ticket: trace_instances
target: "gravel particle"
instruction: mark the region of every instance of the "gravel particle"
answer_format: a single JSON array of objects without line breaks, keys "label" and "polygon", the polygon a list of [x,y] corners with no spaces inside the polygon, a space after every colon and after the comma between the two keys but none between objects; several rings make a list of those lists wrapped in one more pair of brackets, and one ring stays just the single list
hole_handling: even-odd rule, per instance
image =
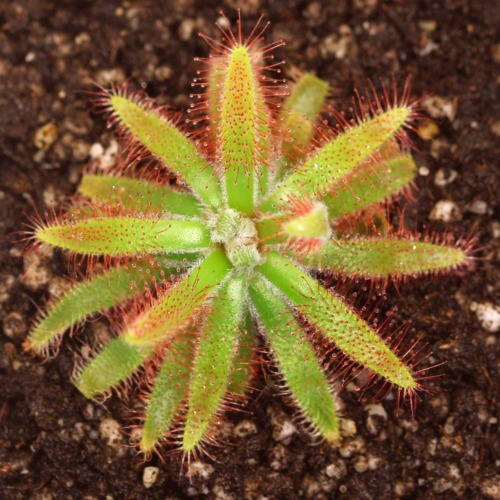
[{"label": "gravel particle", "polygon": [[447,118],[451,122],[453,122],[456,116],[458,104],[458,100],[455,98],[452,99],[441,96],[436,95],[424,100],[422,103],[422,107],[427,111],[432,118],[439,119]]},{"label": "gravel particle", "polygon": [[342,419],[341,422],[341,435],[347,437],[355,435],[357,432],[356,424],[354,420],[348,419]]},{"label": "gravel particle", "polygon": [[439,169],[436,173],[434,179],[434,184],[440,187],[443,187],[448,185],[455,181],[459,174],[454,170]]},{"label": "gravel particle", "polygon": [[159,472],[159,467],[149,466],[144,468],[143,473],[142,479],[144,487],[148,489],[152,487],[156,480],[158,476]]},{"label": "gravel particle", "polygon": [[429,219],[433,221],[449,222],[458,221],[462,219],[462,213],[459,206],[454,202],[450,200],[439,200],[436,204],[431,211],[429,215]]},{"label": "gravel particle", "polygon": [[182,21],[178,29],[178,33],[181,40],[186,41],[190,39],[195,28],[195,22],[193,19],[187,18]]},{"label": "gravel particle", "polygon": [[487,214],[489,209],[488,205],[485,201],[481,200],[474,200],[474,201],[468,204],[465,208],[470,212],[479,215],[483,215]]},{"label": "gravel particle", "polygon": [[351,457],[361,451],[364,447],[364,440],[360,437],[346,441],[339,449],[339,452],[342,457],[347,458]]},{"label": "gravel particle", "polygon": [[486,496],[493,499],[500,499],[500,476],[497,475],[484,481],[481,486],[481,492]]},{"label": "gravel particle", "polygon": [[56,124],[52,123],[47,123],[36,130],[34,138],[34,144],[36,148],[45,151],[47,151],[57,138],[58,130]]},{"label": "gravel particle", "polygon": [[22,283],[28,288],[33,291],[36,291],[48,283],[51,278],[52,274],[50,270],[39,253],[31,251],[32,252],[27,252],[23,255],[24,273],[21,279]]},{"label": "gravel particle", "polygon": [[252,421],[248,420],[243,420],[237,424],[234,428],[233,433],[235,437],[241,438],[245,438],[253,434],[257,434],[257,428],[256,424]]},{"label": "gravel particle", "polygon": [[473,302],[470,305],[471,311],[475,312],[478,320],[484,330],[494,333],[498,332],[500,329],[500,307],[490,302],[479,303]]},{"label": "gravel particle", "polygon": [[330,464],[325,468],[325,472],[328,477],[340,480],[346,476],[347,472],[347,468],[343,460],[339,460]]},{"label": "gravel particle", "polygon": [[27,324],[26,319],[23,315],[16,311],[13,311],[5,316],[3,320],[3,328],[4,334],[8,337],[12,339],[20,339],[24,337],[27,331]]},{"label": "gravel particle", "polygon": [[99,432],[102,439],[105,440],[108,446],[121,454],[123,454],[125,450],[123,443],[123,437],[121,431],[121,427],[119,423],[115,420],[111,418],[107,418],[100,422],[99,428]]},{"label": "gravel particle", "polygon": [[189,465],[187,473],[187,477],[191,479],[195,477],[198,477],[205,480],[209,478],[214,471],[214,469],[212,465],[198,461],[194,461]]}]

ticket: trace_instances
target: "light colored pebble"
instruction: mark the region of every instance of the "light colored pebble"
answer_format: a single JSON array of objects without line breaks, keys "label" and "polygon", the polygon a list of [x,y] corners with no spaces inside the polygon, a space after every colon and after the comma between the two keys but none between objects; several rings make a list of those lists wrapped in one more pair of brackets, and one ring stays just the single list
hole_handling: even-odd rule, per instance
[{"label": "light colored pebble", "polygon": [[426,166],[420,166],[418,170],[419,175],[424,177],[429,175],[430,173],[430,171],[428,167]]},{"label": "light colored pebble", "polygon": [[142,479],[144,487],[148,489],[152,487],[154,483],[155,483],[159,473],[159,468],[157,467],[152,466],[148,466],[144,468],[143,473]]},{"label": "light colored pebble", "polygon": [[466,206],[466,210],[475,214],[479,215],[483,215],[487,214],[489,209],[488,205],[485,201],[481,200],[474,200]]},{"label": "light colored pebble", "polygon": [[454,170],[450,170],[440,169],[436,172],[434,179],[434,184],[440,187],[444,187],[453,182],[457,179],[459,173]]},{"label": "light colored pebble", "polygon": [[26,319],[23,315],[16,311],[13,311],[5,316],[3,320],[3,328],[4,334],[8,337],[12,339],[20,339],[24,337],[28,329]]},{"label": "light colored pebble", "polygon": [[450,200],[439,200],[436,204],[431,211],[429,215],[429,219],[435,221],[439,221],[449,223],[449,222],[458,221],[462,219],[462,213],[459,206],[454,202]]},{"label": "light colored pebble", "polygon": [[447,118],[451,122],[453,122],[456,116],[458,104],[458,100],[455,98],[452,99],[441,96],[436,95],[430,97],[426,99],[422,102],[422,106],[429,114],[433,118],[438,119]]},{"label": "light colored pebble", "polygon": [[341,435],[347,437],[355,435],[357,432],[356,424],[354,420],[348,419],[342,419],[341,422]]},{"label": "light colored pebble", "polygon": [[290,420],[287,420],[282,423],[281,429],[277,433],[273,433],[273,437],[276,441],[281,442],[285,442],[285,444],[289,442],[291,437],[297,432],[297,428],[295,426]]},{"label": "light colored pebble", "polygon": [[33,291],[36,291],[48,283],[52,276],[52,274],[47,264],[47,259],[43,260],[41,255],[37,252],[32,251],[30,252],[26,252],[23,256],[24,273],[21,279],[22,283],[28,288]]},{"label": "light colored pebble", "polygon": [[212,465],[198,461],[193,461],[195,462],[190,463],[188,467],[187,476],[191,479],[195,477],[198,477],[202,479],[207,479],[211,476],[214,471],[214,467]]},{"label": "light colored pebble", "polygon": [[99,428],[99,432],[102,439],[105,440],[108,446],[118,451],[123,449],[123,438],[120,424],[115,420],[111,418],[107,418],[100,422]]},{"label": "light colored pebble", "polygon": [[475,312],[478,320],[481,325],[481,327],[487,331],[494,333],[498,332],[500,329],[500,307],[490,302],[479,303],[473,302],[470,305],[471,311]]},{"label": "light colored pebble", "polygon": [[497,500],[500,498],[500,476],[498,475],[493,477],[486,479],[484,481],[481,485],[481,491],[486,497]]},{"label": "light colored pebble", "polygon": [[338,59],[343,59],[347,56],[356,56],[357,50],[353,33],[350,27],[345,24],[339,25],[338,33],[335,33],[328,36],[320,43],[320,50],[323,58],[327,58],[332,55]]},{"label": "light colored pebble", "polygon": [[364,440],[360,437],[346,441],[339,449],[339,452],[342,457],[347,458],[351,457],[360,452],[364,447]]},{"label": "light colored pebble", "polygon": [[345,462],[341,460],[339,460],[334,463],[329,464],[325,469],[325,472],[328,477],[340,480],[346,476],[347,472],[347,468]]},{"label": "light colored pebble", "polygon": [[186,41],[190,39],[192,35],[195,28],[195,23],[194,19],[186,18],[181,23],[178,29],[178,33],[181,40]]},{"label": "light colored pebble", "polygon": [[386,421],[388,417],[387,412],[382,404],[378,403],[380,404],[369,404],[365,406],[366,411],[367,410],[369,415],[382,417]]},{"label": "light colored pebble", "polygon": [[234,427],[233,434],[237,437],[241,438],[245,438],[253,434],[257,434],[257,428],[256,424],[252,421],[248,420],[243,420]]},{"label": "light colored pebble", "polygon": [[50,122],[37,129],[35,133],[34,140],[34,144],[36,148],[40,150],[47,151],[57,138],[58,134],[58,130],[56,124]]}]

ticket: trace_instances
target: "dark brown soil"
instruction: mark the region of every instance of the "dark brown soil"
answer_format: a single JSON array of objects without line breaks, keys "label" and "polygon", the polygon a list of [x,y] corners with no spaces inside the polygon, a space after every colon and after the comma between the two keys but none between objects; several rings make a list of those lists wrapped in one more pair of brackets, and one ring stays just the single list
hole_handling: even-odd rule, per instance
[{"label": "dark brown soil", "polygon": [[[267,39],[283,38],[289,43],[277,52],[291,66],[312,70],[332,84],[336,109],[348,109],[354,87],[381,80],[387,84],[412,76],[412,96],[434,95],[444,98],[445,112],[427,106],[437,128],[431,141],[415,137],[420,172],[416,200],[406,211],[407,227],[478,235],[479,259],[469,271],[407,284],[400,293],[388,290],[400,321],[413,320],[413,333],[428,342],[432,363],[447,363],[438,370],[444,376],[434,383],[441,389],[436,395],[423,395],[414,420],[406,407],[398,417],[395,398],[376,403],[369,392],[360,400],[351,392],[344,390],[345,416],[355,423],[354,434],[339,447],[315,445],[303,431],[280,440],[280,429],[291,421],[292,413],[264,378],[245,413],[231,415],[224,430],[231,445],[212,450],[215,460],[191,467],[192,483],[182,471],[179,454],[144,463],[132,448],[122,448],[120,436],[116,442],[106,441],[104,427],[118,421],[126,426],[134,401],[113,397],[103,405],[85,400],[69,382],[77,340],[66,341],[57,359],[44,363],[23,353],[22,343],[37,309],[60,284],[58,277],[68,269],[59,253],[40,262],[10,238],[0,239],[0,319],[4,326],[0,339],[0,499],[34,499],[158,499],[196,497],[231,499],[347,498],[351,499],[434,498],[500,498],[499,453],[497,402],[499,382],[497,337],[482,324],[473,309],[488,303],[500,306],[498,265],[500,222],[498,207],[500,183],[494,147],[500,133],[497,78],[500,61],[500,42],[494,37],[500,11],[496,0],[391,1],[371,0],[310,2],[306,1],[251,0],[244,8],[245,27],[252,27],[261,11],[272,21]],[[222,6],[233,19],[236,0],[226,0],[223,5],[201,0],[156,1],[6,0],[0,2],[0,224],[5,235],[21,230],[28,216],[55,206],[74,191],[92,143],[108,146],[112,137],[99,118],[90,114],[85,92],[94,80],[104,85],[129,79],[180,110],[189,106],[190,82],[196,69],[192,57],[207,54],[207,45],[196,35],[199,31],[215,36],[214,23]],[[452,200],[463,216],[448,223],[429,220],[430,211],[439,200]],[[159,475],[151,488],[144,488],[143,477],[145,466],[159,467]],[[89,335],[106,333],[106,322],[102,320],[85,327]],[[439,186],[443,174],[453,182]]]}]

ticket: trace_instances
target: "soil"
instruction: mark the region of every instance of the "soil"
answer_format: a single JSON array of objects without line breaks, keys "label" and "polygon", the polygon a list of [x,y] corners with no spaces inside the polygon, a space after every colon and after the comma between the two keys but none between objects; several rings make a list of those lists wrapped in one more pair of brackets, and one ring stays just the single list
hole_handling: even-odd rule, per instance
[{"label": "soil", "polygon": [[[92,155],[111,146],[113,137],[99,118],[89,112],[87,92],[95,81],[103,85],[128,80],[178,110],[189,106],[190,82],[197,68],[192,58],[209,53],[198,32],[217,37],[214,24],[221,6],[233,20],[237,1],[227,0],[220,5],[211,0],[145,1],[4,0],[0,4],[0,226],[7,237],[0,239],[0,421],[0,499],[166,499],[191,498],[249,499],[338,498],[361,499],[426,498],[500,498],[498,418],[498,339],[500,228],[498,207],[500,183],[495,147],[500,131],[497,95],[500,42],[495,38],[500,6],[493,0],[398,1],[364,0],[328,2],[261,0],[242,2],[245,28],[251,28],[262,11],[272,23],[267,32],[267,40],[286,39],[276,55],[302,70],[311,70],[332,83],[332,104],[339,110],[350,108],[353,89],[371,81],[389,86],[411,75],[413,97],[434,96],[422,104],[432,119],[414,133],[415,156],[419,169],[415,199],[405,210],[407,228],[477,236],[477,260],[466,270],[435,278],[419,279],[387,292],[400,323],[412,319],[412,334],[425,340],[430,363],[439,364],[436,394],[424,394],[413,419],[408,407],[398,411],[395,396],[378,403],[370,390],[359,399],[350,386],[342,392],[346,436],[339,447],[316,443],[293,422],[293,411],[278,395],[271,381],[261,376],[256,382],[257,389],[243,411],[229,416],[221,431],[228,445],[210,450],[214,458],[183,468],[178,453],[144,461],[117,430],[117,425],[128,425],[136,400],[112,397],[104,403],[87,401],[70,383],[78,337],[66,339],[57,358],[44,362],[23,352],[22,343],[38,308],[64,284],[59,277],[69,271],[65,259],[58,253],[46,256],[22,252],[23,245],[9,235],[23,230],[28,216],[54,208],[74,192],[83,168]],[[108,326],[104,319],[87,324],[82,335],[106,335]],[[449,216],[433,209],[442,200],[451,201]],[[491,322],[485,321],[484,310],[489,311]],[[155,481],[144,481],[157,472]]]}]

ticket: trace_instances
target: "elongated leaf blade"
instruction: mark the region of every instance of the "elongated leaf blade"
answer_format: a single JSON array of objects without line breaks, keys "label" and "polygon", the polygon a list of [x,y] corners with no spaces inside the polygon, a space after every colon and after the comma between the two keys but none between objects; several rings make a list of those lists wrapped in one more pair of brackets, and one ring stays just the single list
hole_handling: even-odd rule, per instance
[{"label": "elongated leaf blade", "polygon": [[285,137],[283,144],[283,161],[278,164],[274,182],[280,182],[291,170],[292,166],[296,165],[305,159],[306,154],[311,146],[311,141],[315,133],[315,123],[325,102],[328,90],[328,83],[311,74],[305,73],[292,88],[291,94],[284,102],[281,115],[282,127]]},{"label": "elongated leaf blade", "polygon": [[199,201],[189,194],[180,192],[173,189],[150,182],[121,176],[97,175],[85,174],[82,178],[78,191],[88,197],[106,203],[111,203],[139,212],[148,211],[169,213],[175,215],[198,217],[201,213]]},{"label": "elongated leaf blade", "polygon": [[312,278],[297,267],[294,263],[272,251],[268,256],[267,262],[258,268],[292,303],[302,314],[339,348],[354,361],[368,368],[380,376],[405,390],[412,390],[417,387],[417,383],[410,371],[374,330],[345,304],[342,299],[324,289]]},{"label": "elongated leaf blade", "polygon": [[225,279],[232,267],[222,249],[216,249],[200,264],[196,267],[184,278],[163,295],[148,309],[136,318],[125,332],[124,337],[129,343],[141,345],[153,344],[157,341],[170,338],[188,323],[190,319],[194,318],[217,288]]},{"label": "elongated leaf blade", "polygon": [[109,342],[79,373],[76,377],[74,383],[82,394],[89,399],[107,391],[128,379],[147,359],[152,354],[153,350],[149,347],[131,345],[122,338],[118,337]]},{"label": "elongated leaf blade", "polygon": [[366,238],[362,239],[355,239],[331,241],[322,246],[320,255],[312,255],[307,265],[326,268],[348,275],[370,277],[368,278],[411,276],[431,272],[436,272],[456,267],[467,262],[467,255],[462,249],[428,242],[382,238]]},{"label": "elongated leaf blade", "polygon": [[266,336],[269,340],[271,350],[290,390],[292,395],[301,411],[312,423],[326,440],[330,442],[338,440],[340,436],[339,427],[339,420],[330,387],[312,348],[305,337],[287,304],[274,287],[262,277],[256,277],[250,287],[250,296],[266,332]]},{"label": "elongated leaf blade", "polygon": [[416,173],[416,166],[411,155],[403,154],[387,160],[381,164],[373,166],[362,166],[355,169],[345,181],[335,182],[330,189],[330,193],[323,198],[323,202],[327,205],[330,218],[335,219],[342,216],[354,214],[376,203],[386,201],[397,194],[414,180]]},{"label": "elongated leaf blade", "polygon": [[198,152],[195,147],[177,127],[162,116],[155,112],[147,109],[127,97],[115,94],[110,96],[109,101],[114,114],[129,134],[155,156],[164,162],[166,166],[174,171],[193,191],[197,197],[214,209],[222,205],[222,194],[214,171]]},{"label": "elongated leaf blade", "polygon": [[66,222],[50,224],[37,230],[36,235],[37,239],[55,246],[82,254],[93,255],[112,255],[116,256],[137,255],[145,253],[195,252],[212,246],[207,227],[200,221],[152,219],[133,217],[99,217],[70,223]]},{"label": "elongated leaf blade", "polygon": [[193,368],[188,401],[188,408],[183,436],[183,442],[182,447],[185,452],[193,452],[202,440],[209,429],[220,409],[221,404],[230,382],[232,362],[238,346],[240,334],[239,325],[242,320],[246,276],[231,277],[220,289],[217,295],[213,300],[200,337]]},{"label": "elongated leaf blade", "polygon": [[259,105],[260,95],[255,69],[248,49],[242,45],[238,45],[232,51],[229,57],[222,93],[222,101],[219,140],[227,194],[229,206],[245,214],[252,214],[259,181],[255,176],[262,175],[267,175],[267,168],[262,159],[263,146],[266,141],[265,116],[262,105]]},{"label": "elongated leaf blade", "polygon": [[160,370],[156,376],[152,392],[149,396],[147,402],[140,446],[143,452],[149,452],[153,450],[167,433],[179,411],[180,405],[187,395],[192,365],[195,340],[191,334],[181,331],[173,340],[167,350],[162,362]]},{"label": "elongated leaf blade", "polygon": [[325,196],[329,191],[332,185],[346,177],[363,161],[370,157],[379,147],[396,134],[411,116],[411,109],[406,107],[395,107],[383,113],[350,128],[322,147],[292,174],[280,184],[277,187],[270,199],[265,202],[260,208],[263,212],[286,204],[290,195],[300,199],[305,196],[315,199]]},{"label": "elongated leaf blade", "polygon": [[76,285],[69,292],[56,302],[46,315],[37,325],[28,338],[28,342],[31,348],[38,352],[42,352],[65,331],[78,323],[91,314],[105,310],[130,298],[156,281],[162,281],[166,270],[158,265],[150,265],[144,262],[134,265],[118,267]]}]

